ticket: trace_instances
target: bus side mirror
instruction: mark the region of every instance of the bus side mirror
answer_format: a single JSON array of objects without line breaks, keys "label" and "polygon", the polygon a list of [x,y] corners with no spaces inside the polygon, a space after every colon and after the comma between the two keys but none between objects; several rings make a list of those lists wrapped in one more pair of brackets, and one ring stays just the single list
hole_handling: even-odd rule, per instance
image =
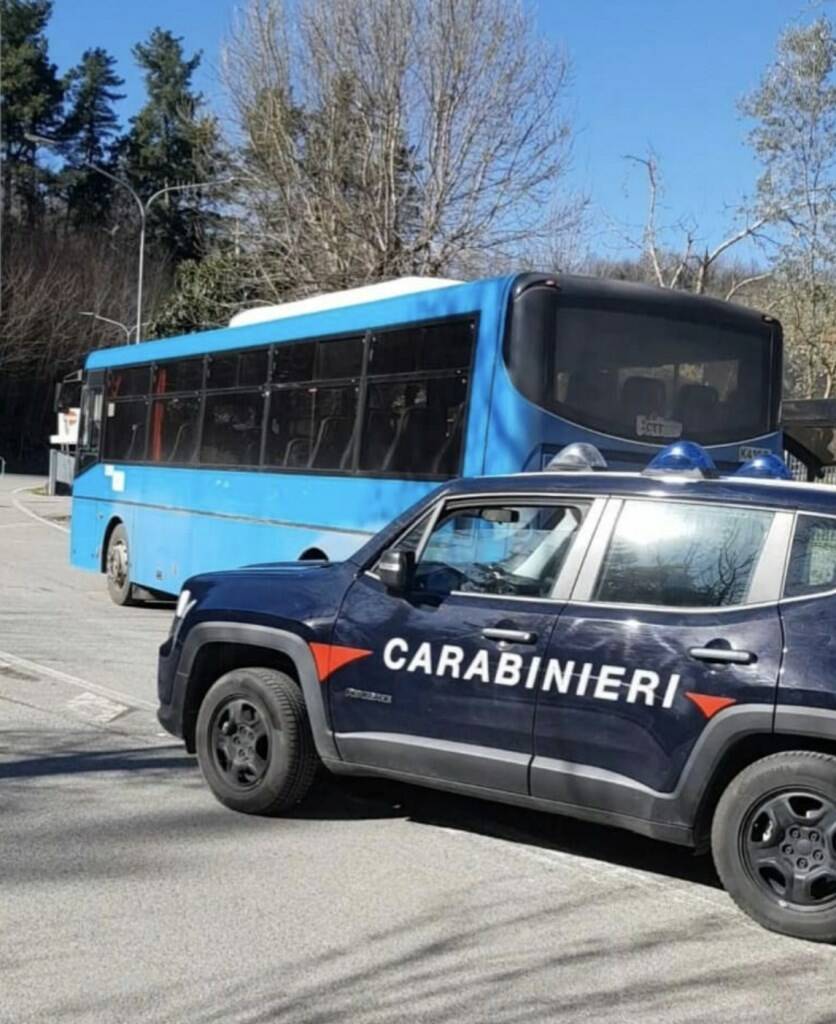
[{"label": "bus side mirror", "polygon": [[411,551],[405,551],[389,550],[382,555],[377,567],[377,574],[387,589],[392,592],[404,592],[409,586],[415,569],[415,554]]}]

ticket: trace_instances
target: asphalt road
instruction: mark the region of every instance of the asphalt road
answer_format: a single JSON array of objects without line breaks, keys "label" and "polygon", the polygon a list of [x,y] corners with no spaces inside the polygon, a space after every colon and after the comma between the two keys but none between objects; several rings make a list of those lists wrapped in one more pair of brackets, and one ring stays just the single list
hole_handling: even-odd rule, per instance
[{"label": "asphalt road", "polygon": [[746,921],[719,888],[709,860],[613,830],[383,783],[325,784],[292,818],[262,821],[237,815],[217,805],[202,783],[194,762],[160,733],[153,716],[155,650],[169,623],[170,609],[117,609],[109,603],[102,580],[67,567],[66,502],[12,491],[32,481],[8,478],[0,483],[0,1014],[2,1022],[307,1022],[620,1022],[836,1022],[836,950],[777,937]]}]

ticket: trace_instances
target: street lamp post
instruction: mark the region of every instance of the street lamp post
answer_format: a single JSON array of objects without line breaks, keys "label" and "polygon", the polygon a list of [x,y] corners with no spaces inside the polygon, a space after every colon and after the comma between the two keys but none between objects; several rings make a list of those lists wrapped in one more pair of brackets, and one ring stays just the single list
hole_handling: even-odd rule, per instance
[{"label": "street lamp post", "polygon": [[230,183],[232,179],[222,179],[213,181],[167,186],[160,189],[154,193],[144,202],[128,183],[95,164],[87,163],[86,165],[109,179],[129,192],[136,203],[140,216],[140,228],[137,282],[136,323],[136,334],[135,341],[139,343],[142,326],[142,314],[144,275],[144,255],[148,212],[154,201],[171,192],[205,188]]},{"label": "street lamp post", "polygon": [[[156,191],[144,202],[129,183],[94,163],[86,161],[83,165],[99,173],[130,193],[137,206],[140,217],[140,232],[138,256],[135,343],[139,343],[141,335],[144,276],[144,257],[147,217],[151,205],[158,199],[171,192],[207,188],[232,183],[233,178],[221,179],[210,181],[168,186]],[[58,144],[58,140],[25,132],[25,138],[38,145],[53,147]]]},{"label": "street lamp post", "polygon": [[131,329],[121,322],[114,319],[103,316],[95,312],[89,311],[83,311],[78,314],[80,315],[102,321],[118,327],[125,333],[126,339],[126,343],[130,344]]}]

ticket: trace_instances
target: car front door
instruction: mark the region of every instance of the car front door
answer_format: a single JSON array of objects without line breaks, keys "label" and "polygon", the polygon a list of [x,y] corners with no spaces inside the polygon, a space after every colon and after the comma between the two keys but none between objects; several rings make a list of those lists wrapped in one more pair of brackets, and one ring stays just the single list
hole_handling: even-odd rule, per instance
[{"label": "car front door", "polygon": [[769,732],[782,653],[782,634],[776,605],[793,516],[784,512],[696,502],[632,498],[610,500],[569,600],[553,632],[538,692],[531,783],[532,796],[573,804],[588,804],[642,816],[658,793],[669,794],[677,785],[686,762],[707,724],[718,715],[747,709]]},{"label": "car front door", "polygon": [[604,501],[515,496],[447,500],[411,530],[390,550],[415,551],[415,568],[403,592],[389,591],[373,569],[360,575],[347,594],[334,630],[330,666],[342,666],[328,675],[330,708],[340,754],[348,761],[381,769],[516,793],[527,793],[536,693],[531,682],[545,653],[561,604],[579,570],[581,550],[603,509]]}]

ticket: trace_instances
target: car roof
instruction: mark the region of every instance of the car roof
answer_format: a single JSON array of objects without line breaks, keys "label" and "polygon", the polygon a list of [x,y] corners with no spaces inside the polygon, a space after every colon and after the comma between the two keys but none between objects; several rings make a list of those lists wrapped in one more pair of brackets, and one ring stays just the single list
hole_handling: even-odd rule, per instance
[{"label": "car roof", "polygon": [[836,486],[780,480],[725,477],[695,478],[676,473],[646,475],[641,473],[600,471],[595,472],[542,471],[501,476],[466,478],[452,482],[445,490],[449,494],[502,494],[510,492],[575,494],[588,496],[609,495],[617,497],[643,496],[656,498],[685,499],[836,515]]}]

